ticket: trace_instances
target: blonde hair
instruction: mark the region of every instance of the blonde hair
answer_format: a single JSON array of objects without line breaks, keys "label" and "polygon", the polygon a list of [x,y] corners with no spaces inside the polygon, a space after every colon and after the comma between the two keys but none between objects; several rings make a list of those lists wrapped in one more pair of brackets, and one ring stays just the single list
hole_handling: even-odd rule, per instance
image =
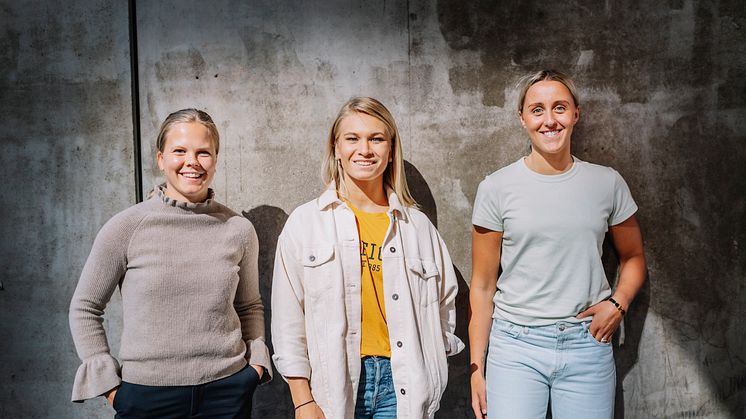
[{"label": "blonde hair", "polygon": [[368,97],[353,97],[342,106],[330,130],[325,149],[325,157],[323,162],[322,173],[323,182],[328,186],[333,182],[338,193],[344,196],[346,192],[343,169],[335,157],[335,149],[340,122],[347,116],[354,113],[361,113],[374,117],[384,124],[391,141],[391,162],[388,163],[383,175],[383,186],[393,190],[402,204],[409,207],[417,207],[417,203],[412,197],[407,185],[404,167],[403,151],[397,127],[393,117],[387,108],[376,99]]},{"label": "blonde hair", "polygon": [[561,72],[555,70],[547,69],[525,76],[519,81],[520,93],[518,104],[518,110],[519,114],[522,113],[524,103],[527,92],[531,86],[541,81],[556,81],[564,85],[570,93],[573,99],[575,107],[579,107],[579,103],[577,90],[571,78],[567,75]]},{"label": "blonde hair", "polygon": [[216,126],[209,114],[203,111],[192,108],[187,108],[171,113],[164,121],[161,125],[156,144],[156,150],[163,153],[168,132],[175,124],[182,123],[199,123],[206,127],[215,147],[216,155],[219,151],[219,134]]}]

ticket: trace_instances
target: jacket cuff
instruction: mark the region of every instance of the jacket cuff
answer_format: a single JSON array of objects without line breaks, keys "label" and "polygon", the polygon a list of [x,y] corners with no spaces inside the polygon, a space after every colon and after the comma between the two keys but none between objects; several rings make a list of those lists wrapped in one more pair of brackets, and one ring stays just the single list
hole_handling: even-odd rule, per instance
[{"label": "jacket cuff", "polygon": [[296,377],[310,379],[311,373],[310,361],[306,357],[292,356],[282,356],[275,353],[272,358],[277,369],[283,378],[283,379],[287,381],[287,377]]},{"label": "jacket cuff", "polygon": [[265,369],[266,373],[262,375],[260,384],[271,381],[273,376],[273,370],[271,364],[271,360],[268,349],[263,338],[258,338],[252,340],[246,341],[247,352],[246,355],[246,361],[251,365],[257,365],[261,366]]},{"label": "jacket cuff", "polygon": [[465,348],[465,344],[454,334],[450,333],[445,333],[444,338],[445,336],[446,356],[453,356],[461,352]]},{"label": "jacket cuff", "polygon": [[96,355],[83,361],[82,365],[78,368],[73,386],[72,397],[72,402],[81,402],[99,396],[121,384],[121,379],[119,375],[120,367],[116,359],[107,353]]}]

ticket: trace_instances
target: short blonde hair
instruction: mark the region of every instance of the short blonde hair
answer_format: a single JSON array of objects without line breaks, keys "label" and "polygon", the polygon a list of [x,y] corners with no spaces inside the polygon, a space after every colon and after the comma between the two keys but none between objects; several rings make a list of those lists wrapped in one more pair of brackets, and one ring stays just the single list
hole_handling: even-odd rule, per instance
[{"label": "short blonde hair", "polygon": [[579,107],[580,104],[578,98],[577,90],[571,78],[567,75],[556,70],[546,69],[525,76],[519,81],[520,93],[518,104],[518,110],[519,114],[522,112],[527,92],[531,86],[541,81],[556,81],[564,85],[570,93],[573,99],[575,107]]},{"label": "short blonde hair", "polygon": [[220,139],[218,130],[210,115],[203,111],[192,108],[187,108],[172,113],[165,119],[160,128],[156,143],[156,148],[160,153],[164,152],[166,137],[170,129],[177,123],[190,123],[194,122],[199,123],[206,127],[215,147],[216,155],[219,151],[219,143]]},{"label": "short blonde hair", "polygon": [[393,117],[387,108],[378,100],[368,97],[353,97],[342,106],[330,130],[325,149],[325,157],[323,163],[322,174],[323,182],[327,185],[334,183],[336,189],[343,197],[346,193],[342,166],[336,162],[335,149],[340,122],[347,116],[354,113],[362,113],[373,117],[379,120],[385,125],[391,141],[391,162],[388,163],[383,175],[383,187],[392,188],[401,203],[410,207],[417,207],[417,203],[412,197],[407,185],[404,167],[403,151],[397,127]]}]

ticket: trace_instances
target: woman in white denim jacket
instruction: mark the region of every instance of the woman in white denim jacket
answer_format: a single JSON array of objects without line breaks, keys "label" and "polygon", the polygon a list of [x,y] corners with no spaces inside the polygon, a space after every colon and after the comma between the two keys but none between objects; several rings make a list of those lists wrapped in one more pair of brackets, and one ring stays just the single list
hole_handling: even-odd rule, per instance
[{"label": "woman in white denim jacket", "polygon": [[[406,184],[401,144],[393,117],[381,103],[371,98],[353,98],[342,107],[332,127],[326,147],[324,178],[329,187],[320,197],[297,208],[290,216],[278,241],[272,289],[272,339],[275,351],[273,358],[278,371],[289,383],[297,418],[352,418],[371,417],[428,418],[434,416],[447,382],[447,356],[459,353],[465,346],[454,334],[457,281],[448,251],[437,231],[424,214],[416,209]],[[381,249],[383,285],[382,297],[390,347],[390,369],[394,384],[388,389],[376,388],[372,393],[389,391],[392,411],[375,413],[375,403],[363,398],[365,384],[359,389],[360,380],[365,380],[366,364],[361,362],[361,244],[356,215],[353,209],[387,214],[389,223]]]}]

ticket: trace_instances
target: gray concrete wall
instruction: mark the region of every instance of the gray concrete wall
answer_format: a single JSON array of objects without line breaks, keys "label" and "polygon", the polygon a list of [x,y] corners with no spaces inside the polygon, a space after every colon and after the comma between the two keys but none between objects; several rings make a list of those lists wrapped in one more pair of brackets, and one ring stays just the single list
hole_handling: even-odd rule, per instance
[{"label": "gray concrete wall", "polygon": [[[613,166],[623,174],[638,201],[651,277],[626,319],[625,345],[615,344],[618,371],[617,418],[733,418],[746,416],[745,303],[746,126],[746,11],[740,1],[578,2],[548,5],[538,2],[444,1],[371,2],[223,1],[206,6],[196,1],[138,2],[137,17],[144,183],[148,189],[160,176],[153,163],[154,138],[160,121],[171,111],[192,105],[207,110],[217,122],[223,138],[215,187],[219,199],[250,219],[259,229],[262,293],[268,298],[275,241],[289,211],[320,192],[319,167],[323,141],[337,108],[352,95],[373,95],[390,107],[402,133],[411,185],[417,198],[443,234],[462,278],[457,332],[466,341],[466,284],[470,275],[469,216],[479,180],[527,152],[527,141],[515,114],[515,82],[523,73],[550,66],[571,72],[581,88],[582,116],[573,138],[575,154],[582,159]],[[126,6],[101,3],[94,7],[4,3],[1,63],[3,144],[9,144],[11,182],[3,190],[2,280],[6,290],[0,292],[1,364],[0,417],[83,417],[112,412],[98,400],[75,406],[67,402],[77,362],[67,328],[66,307],[95,233],[109,216],[133,202],[133,186]],[[451,376],[439,418],[466,417],[469,403],[467,354],[452,359]],[[292,417],[286,386],[278,379],[256,392],[255,417]],[[120,317],[116,304],[109,311],[114,337]],[[611,251],[605,260],[609,277],[615,277],[615,260]]]},{"label": "gray concrete wall", "polygon": [[[72,378],[79,363],[70,335],[67,318],[68,305],[96,232],[107,219],[134,202],[134,176],[127,7],[126,2],[90,1],[75,0],[62,3],[38,1],[0,2],[0,136],[3,154],[2,170],[7,180],[0,190],[0,280],[3,286],[0,292],[0,418],[62,417],[73,418],[100,417],[105,408],[103,399],[77,406],[70,403]],[[115,297],[107,324],[112,336],[111,343],[117,348],[121,320],[119,303]]]}]

